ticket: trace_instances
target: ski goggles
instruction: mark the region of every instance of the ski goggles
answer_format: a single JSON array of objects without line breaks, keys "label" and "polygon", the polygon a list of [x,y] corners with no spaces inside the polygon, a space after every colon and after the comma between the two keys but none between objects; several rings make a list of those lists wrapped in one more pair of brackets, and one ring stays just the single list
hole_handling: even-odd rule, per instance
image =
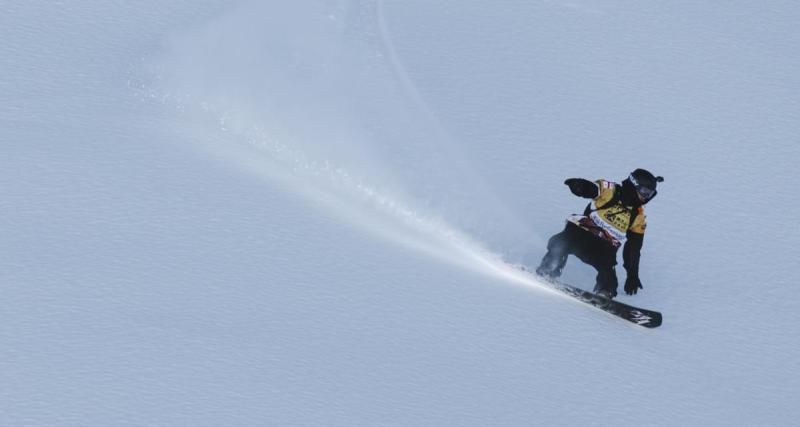
[{"label": "ski goggles", "polygon": [[632,174],[629,177],[629,178],[635,189],[640,196],[644,201],[648,201],[652,199],[657,194],[656,190],[644,186],[639,183]]}]

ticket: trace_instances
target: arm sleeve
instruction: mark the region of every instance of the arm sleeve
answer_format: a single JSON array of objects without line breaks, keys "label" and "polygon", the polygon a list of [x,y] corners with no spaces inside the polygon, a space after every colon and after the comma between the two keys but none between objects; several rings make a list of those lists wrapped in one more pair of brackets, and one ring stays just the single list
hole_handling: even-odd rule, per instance
[{"label": "arm sleeve", "polygon": [[595,183],[585,179],[579,178],[568,178],[564,183],[569,186],[571,192],[577,196],[585,198],[593,199],[599,196],[599,187]]},{"label": "arm sleeve", "polygon": [[628,231],[627,234],[627,239],[623,251],[624,268],[625,268],[629,277],[638,277],[639,269],[640,254],[643,243],[643,239],[644,235],[636,232]]}]

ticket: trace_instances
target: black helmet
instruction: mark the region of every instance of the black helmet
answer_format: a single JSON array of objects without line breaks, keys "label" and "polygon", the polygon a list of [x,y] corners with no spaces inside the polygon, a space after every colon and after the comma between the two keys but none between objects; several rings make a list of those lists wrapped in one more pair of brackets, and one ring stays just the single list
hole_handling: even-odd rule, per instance
[{"label": "black helmet", "polygon": [[653,199],[657,193],[656,187],[658,182],[664,181],[664,178],[660,176],[656,176],[644,169],[637,169],[629,175],[628,180],[632,185],[638,194],[639,198],[642,202],[642,204],[646,203]]}]

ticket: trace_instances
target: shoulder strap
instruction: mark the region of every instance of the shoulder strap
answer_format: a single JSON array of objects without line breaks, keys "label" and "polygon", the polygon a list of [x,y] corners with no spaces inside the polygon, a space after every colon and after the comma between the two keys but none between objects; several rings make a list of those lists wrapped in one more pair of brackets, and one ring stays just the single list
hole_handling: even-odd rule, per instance
[{"label": "shoulder strap", "polygon": [[[621,194],[621,186],[615,184],[614,193],[611,199],[606,203],[599,207],[595,209],[591,209],[591,202],[587,207],[585,214],[587,216],[592,212],[606,209],[615,205],[620,202]],[[629,227],[633,226],[633,224],[639,212],[639,207],[632,207],[630,213]]]},{"label": "shoulder strap", "polygon": [[634,207],[631,212],[630,217],[629,228],[632,227],[635,221],[635,220],[639,213],[640,208],[638,207]]},{"label": "shoulder strap", "polygon": [[[620,187],[615,187],[613,196],[609,201],[596,209],[592,209],[592,202],[588,203],[584,211],[584,216],[589,216],[593,212],[594,212],[608,208],[617,204],[620,198]],[[600,189],[597,190],[600,191]],[[599,198],[599,192],[598,195]]]}]

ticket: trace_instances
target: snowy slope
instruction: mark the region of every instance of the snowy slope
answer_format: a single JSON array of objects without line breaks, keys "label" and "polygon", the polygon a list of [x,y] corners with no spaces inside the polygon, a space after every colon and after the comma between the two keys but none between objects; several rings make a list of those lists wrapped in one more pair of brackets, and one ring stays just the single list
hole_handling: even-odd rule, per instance
[{"label": "snowy slope", "polygon": [[[573,2],[383,1],[226,2],[208,0],[137,4],[18,2],[5,5],[0,18],[0,242],[3,303],[0,308],[0,425],[791,425],[800,414],[795,393],[800,387],[794,265],[800,236],[791,220],[798,148],[798,10],[792,2]],[[648,211],[649,227],[642,259],[643,292],[619,300],[664,312],[664,326],[653,331],[637,328],[548,291],[502,262],[536,265],[548,236],[560,230],[565,216],[584,207],[561,183],[566,176],[619,179],[638,166],[667,177]],[[593,285],[592,269],[570,260],[564,279],[583,288]]]}]

